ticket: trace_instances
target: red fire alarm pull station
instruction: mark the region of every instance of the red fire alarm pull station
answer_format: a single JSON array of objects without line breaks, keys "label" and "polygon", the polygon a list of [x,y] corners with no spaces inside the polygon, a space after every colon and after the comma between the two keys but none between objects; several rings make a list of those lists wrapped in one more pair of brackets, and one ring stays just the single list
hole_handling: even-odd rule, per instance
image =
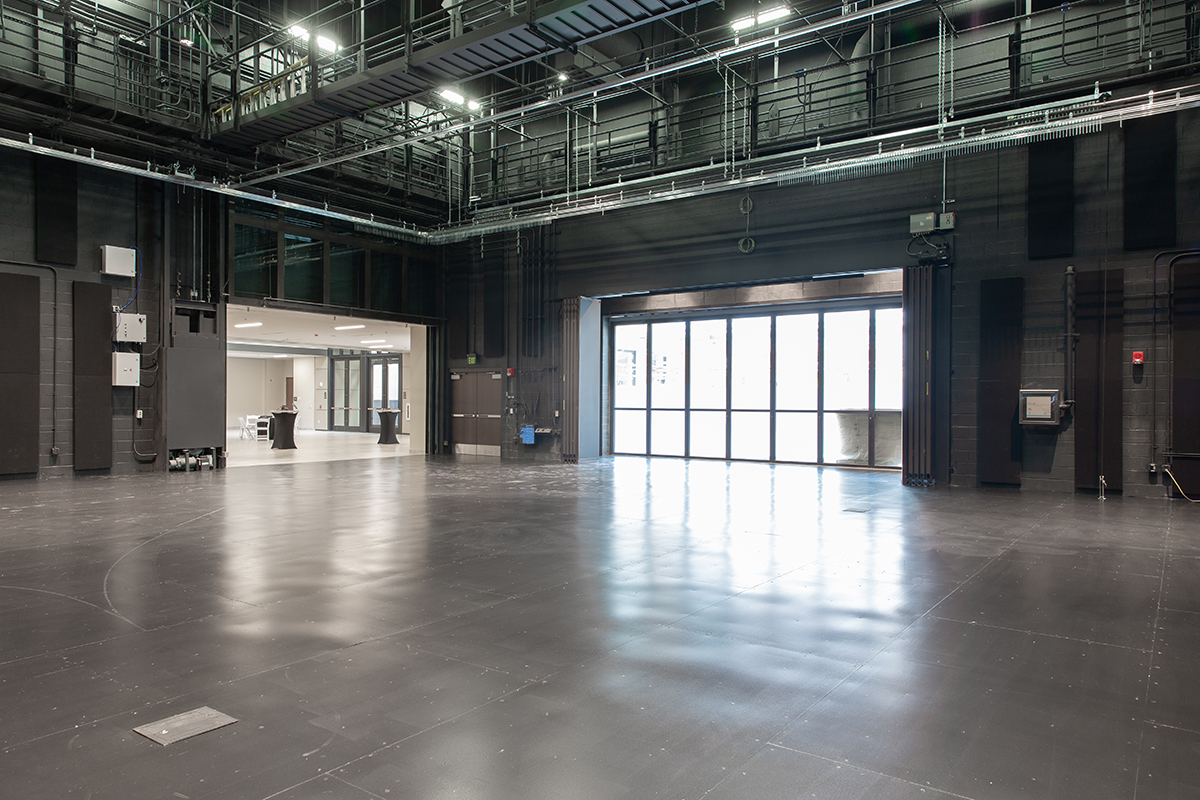
[{"label": "red fire alarm pull station", "polygon": [[[507,368],[506,373],[508,377],[513,377],[515,374],[515,368]],[[1140,358],[1140,354],[1138,354],[1139,356]],[[1140,363],[1140,360],[1139,362],[1136,363]]]},{"label": "red fire alarm pull station", "polygon": [[1132,365],[1144,365],[1144,351],[1133,351],[1132,356]]}]

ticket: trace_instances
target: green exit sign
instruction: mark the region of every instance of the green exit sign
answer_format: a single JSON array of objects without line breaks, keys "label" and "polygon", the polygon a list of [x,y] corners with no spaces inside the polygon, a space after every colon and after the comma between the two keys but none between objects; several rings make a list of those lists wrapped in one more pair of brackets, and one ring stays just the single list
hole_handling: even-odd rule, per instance
[{"label": "green exit sign", "polygon": [[467,354],[468,365],[477,365],[477,354]]}]

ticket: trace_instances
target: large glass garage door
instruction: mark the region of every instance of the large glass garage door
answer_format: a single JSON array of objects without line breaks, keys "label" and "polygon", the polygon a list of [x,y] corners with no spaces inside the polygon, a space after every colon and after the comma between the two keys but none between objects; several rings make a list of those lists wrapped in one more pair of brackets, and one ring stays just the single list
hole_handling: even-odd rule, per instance
[{"label": "large glass garage door", "polygon": [[620,322],[613,326],[611,444],[613,453],[887,467],[900,466],[902,374],[902,311],[889,307],[651,322]]}]

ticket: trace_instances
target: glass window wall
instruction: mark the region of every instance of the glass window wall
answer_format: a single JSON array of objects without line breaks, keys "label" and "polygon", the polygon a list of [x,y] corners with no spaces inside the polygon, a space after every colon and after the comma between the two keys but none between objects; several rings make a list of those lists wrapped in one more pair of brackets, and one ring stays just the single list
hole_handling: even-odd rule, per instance
[{"label": "glass window wall", "polygon": [[885,467],[900,466],[901,449],[902,351],[903,321],[900,307],[884,307],[654,322],[621,322],[612,327],[612,451],[626,454]]}]

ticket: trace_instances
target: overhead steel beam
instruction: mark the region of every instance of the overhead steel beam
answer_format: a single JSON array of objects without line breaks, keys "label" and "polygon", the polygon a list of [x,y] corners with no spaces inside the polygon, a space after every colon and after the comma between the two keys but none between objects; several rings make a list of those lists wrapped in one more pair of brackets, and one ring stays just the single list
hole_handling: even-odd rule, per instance
[{"label": "overhead steel beam", "polygon": [[836,27],[849,25],[878,15],[924,3],[930,0],[890,0],[877,6],[807,25],[799,29],[761,38],[644,71],[607,81],[599,86],[592,86],[483,117],[471,117],[429,133],[375,145],[359,147],[352,151],[293,162],[273,168],[250,173],[229,183],[243,188],[364,157],[478,125],[522,116],[548,108],[565,105],[575,101],[586,100],[678,72],[703,66],[710,63],[749,55],[761,49],[773,48],[780,43],[818,35],[823,31]]}]

